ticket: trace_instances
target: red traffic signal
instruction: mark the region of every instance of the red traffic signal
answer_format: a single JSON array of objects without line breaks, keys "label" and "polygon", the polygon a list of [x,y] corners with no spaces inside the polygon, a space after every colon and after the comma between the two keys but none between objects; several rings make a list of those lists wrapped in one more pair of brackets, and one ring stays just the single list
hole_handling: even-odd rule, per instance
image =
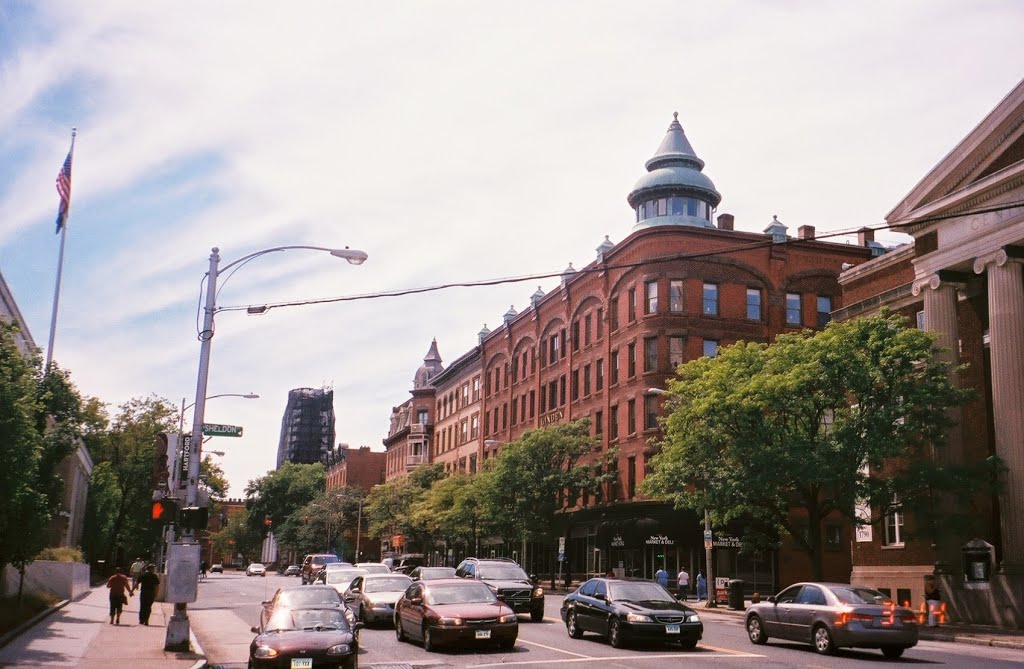
[{"label": "red traffic signal", "polygon": [[266,527],[270,527],[272,525],[272,521],[270,517],[266,515],[264,523]]},{"label": "red traffic signal", "polygon": [[156,500],[152,502],[151,511],[151,516],[152,520],[164,523],[175,523],[178,509],[177,503],[167,498],[162,500]]}]

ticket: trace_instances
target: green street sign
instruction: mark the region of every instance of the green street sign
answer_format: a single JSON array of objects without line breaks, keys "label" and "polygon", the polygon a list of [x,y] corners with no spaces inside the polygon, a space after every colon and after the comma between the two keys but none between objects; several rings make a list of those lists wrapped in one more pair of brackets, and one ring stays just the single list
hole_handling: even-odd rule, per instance
[{"label": "green street sign", "polygon": [[203,434],[206,436],[216,436],[241,437],[243,432],[243,427],[239,426],[215,424],[203,424]]}]

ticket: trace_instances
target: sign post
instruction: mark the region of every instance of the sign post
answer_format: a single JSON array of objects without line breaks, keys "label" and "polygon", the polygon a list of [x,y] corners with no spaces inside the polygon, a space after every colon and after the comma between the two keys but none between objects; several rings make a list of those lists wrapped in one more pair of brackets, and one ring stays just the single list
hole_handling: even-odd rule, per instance
[{"label": "sign post", "polygon": [[559,564],[558,577],[558,581],[561,582],[562,580],[562,569],[564,561],[565,555],[565,537],[560,535],[558,543],[558,560]]}]

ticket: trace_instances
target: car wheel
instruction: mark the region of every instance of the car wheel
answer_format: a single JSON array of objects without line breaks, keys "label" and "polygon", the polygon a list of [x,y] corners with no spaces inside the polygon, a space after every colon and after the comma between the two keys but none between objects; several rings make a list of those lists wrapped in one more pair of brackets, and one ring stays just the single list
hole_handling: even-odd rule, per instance
[{"label": "car wheel", "polygon": [[682,649],[687,650],[694,650],[698,644],[698,640],[694,639],[689,639],[681,641],[681,645]]},{"label": "car wheel", "polygon": [[583,634],[583,630],[579,628],[578,624],[577,615],[574,610],[570,610],[567,614],[566,623],[567,632],[570,637],[574,639],[582,638]]},{"label": "car wheel", "polygon": [[396,617],[395,621],[395,625],[396,637],[398,642],[406,642],[407,638],[402,625],[401,620]]},{"label": "car wheel", "polygon": [[543,608],[539,608],[541,609],[537,609],[531,610],[530,618],[532,622],[541,622],[544,617],[544,612]]},{"label": "car wheel", "polygon": [[364,609],[360,604],[357,610],[356,615],[357,620],[363,623],[368,626],[370,621],[368,620]]},{"label": "car wheel", "polygon": [[342,664],[342,669],[358,669],[358,657],[353,655],[352,657],[346,659]]},{"label": "car wheel", "polygon": [[881,649],[884,656],[888,659],[897,659],[901,657],[905,651],[905,647],[895,646],[886,646]]},{"label": "car wheel", "polygon": [[622,648],[624,645],[624,641],[622,637],[620,621],[617,619],[612,619],[609,624],[608,639],[611,646],[615,648]]},{"label": "car wheel", "polygon": [[762,621],[758,616],[754,615],[749,618],[746,625],[749,639],[753,644],[762,645],[766,643],[768,638],[764,631]]},{"label": "car wheel", "polygon": [[834,653],[835,647],[831,634],[825,625],[819,624],[813,630],[812,635],[813,645],[817,653],[824,655],[830,655]]},{"label": "car wheel", "polygon": [[437,652],[437,646],[433,638],[433,634],[428,625],[423,631],[423,642],[424,650],[428,652]]}]

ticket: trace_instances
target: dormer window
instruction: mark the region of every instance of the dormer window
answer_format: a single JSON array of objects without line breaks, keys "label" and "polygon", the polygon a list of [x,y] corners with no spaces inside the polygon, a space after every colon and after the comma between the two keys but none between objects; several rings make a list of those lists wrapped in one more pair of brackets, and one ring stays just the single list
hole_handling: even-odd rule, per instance
[{"label": "dormer window", "polygon": [[673,196],[675,197],[661,198],[647,201],[637,206],[637,217],[638,221],[661,216],[688,216],[700,218],[704,220],[710,220],[710,206],[704,201],[690,197]]}]

